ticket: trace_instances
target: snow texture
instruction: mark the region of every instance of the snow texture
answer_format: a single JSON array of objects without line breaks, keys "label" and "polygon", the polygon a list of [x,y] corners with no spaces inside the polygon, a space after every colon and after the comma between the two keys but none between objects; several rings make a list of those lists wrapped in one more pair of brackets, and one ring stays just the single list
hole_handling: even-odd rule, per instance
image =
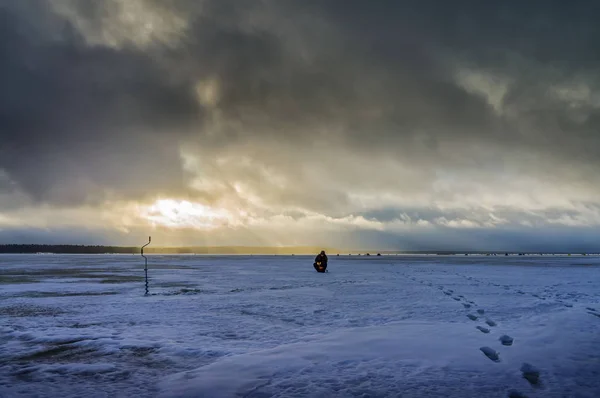
[{"label": "snow texture", "polygon": [[600,397],[600,259],[590,256],[498,257],[472,256],[342,256],[331,258],[327,275],[314,272],[311,256],[149,256],[150,296],[144,296],[143,260],[137,255],[0,255],[0,397],[309,397]]}]

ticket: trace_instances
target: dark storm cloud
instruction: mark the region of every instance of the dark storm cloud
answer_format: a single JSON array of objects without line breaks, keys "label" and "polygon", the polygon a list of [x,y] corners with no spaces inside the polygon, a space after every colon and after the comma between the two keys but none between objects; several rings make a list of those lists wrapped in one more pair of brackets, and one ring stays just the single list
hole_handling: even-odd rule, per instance
[{"label": "dark storm cloud", "polygon": [[37,200],[67,204],[103,199],[105,194],[115,191],[117,195],[140,197],[146,195],[149,185],[160,192],[178,192],[184,188],[184,176],[181,170],[178,148],[180,136],[198,116],[193,90],[184,82],[166,77],[167,71],[160,69],[148,55],[134,49],[124,51],[100,46],[89,47],[70,24],[63,23],[55,38],[44,37],[37,29],[38,20],[31,17],[52,18],[34,12],[42,3],[30,3],[34,8],[30,14],[17,13],[10,5],[0,8],[0,87],[0,165],[15,183]]},{"label": "dark storm cloud", "polygon": [[[243,13],[232,13],[232,4],[194,22],[187,36],[186,48],[196,55],[196,70],[205,76],[217,76],[222,88],[217,108],[226,123],[214,129],[219,132],[202,141],[206,148],[239,145],[247,150],[248,143],[267,146],[267,152],[286,144],[319,162],[328,147],[311,149],[310,142],[322,142],[347,149],[347,156],[363,153],[408,161],[425,174],[433,168],[456,167],[482,167],[495,158],[497,163],[512,162],[527,173],[559,183],[567,179],[597,183],[599,139],[597,135],[599,107],[590,100],[575,104],[564,98],[558,98],[550,91],[556,84],[569,86],[579,81],[594,93],[599,85],[591,74],[598,65],[598,29],[586,6],[589,2],[561,3],[534,2],[530,3],[505,2],[499,5],[470,2],[425,2],[418,5],[401,2],[262,2],[260,7],[247,7],[244,12],[251,14],[263,11],[279,18],[276,23],[243,28],[248,24]],[[509,80],[501,102],[502,112],[496,112],[481,94],[469,92],[455,80],[456,66],[483,72]],[[261,153],[258,159],[268,166],[282,167],[287,162]],[[223,31],[222,20],[228,20],[228,30]]]},{"label": "dark storm cloud", "polygon": [[[435,48],[410,26],[402,29],[391,29],[404,24],[386,16],[385,20],[359,24],[359,13],[379,12],[380,6],[343,4],[334,7],[345,19],[329,13],[317,6],[310,7],[298,2],[260,2],[280,19],[273,28],[257,26],[253,31],[235,30],[224,33],[218,17],[216,21],[197,20],[188,34],[188,50],[197,55],[198,69],[208,76],[218,76],[222,89],[218,107],[227,120],[239,120],[245,128],[226,130],[223,136],[228,143],[236,139],[261,138],[297,141],[319,138],[323,129],[339,127],[344,131],[340,145],[382,151],[389,143],[414,145],[414,135],[433,131],[436,135],[487,134],[496,129],[496,120],[483,100],[456,86],[446,65],[438,64],[432,52]],[[388,11],[403,17],[402,9],[393,4]],[[304,21],[314,15],[314,27]],[[245,24],[243,14],[238,24]]]},{"label": "dark storm cloud", "polygon": [[[71,204],[114,197],[139,198],[158,193],[185,195],[189,176],[182,169],[178,151],[182,146],[197,154],[212,177],[225,181],[243,180],[268,200],[328,213],[349,202],[348,192],[366,187],[373,190],[392,185],[394,174],[367,179],[341,159],[392,159],[416,170],[416,177],[397,177],[403,191],[426,190],[438,169],[466,170],[465,175],[511,162],[520,172],[559,183],[567,179],[590,184],[598,181],[598,167],[600,106],[589,96],[575,104],[550,90],[560,84],[568,91],[579,83],[595,94],[599,83],[594,74],[600,60],[599,29],[594,17],[599,7],[592,1],[475,2],[333,1],[179,1],[168,3],[149,1],[139,3],[161,15],[171,11],[187,22],[175,40],[139,45],[132,39],[120,47],[97,39],[110,23],[119,25],[112,8],[117,2],[65,2],[83,25],[33,1],[17,6],[7,1],[0,10],[0,87],[0,167],[15,184],[39,201]],[[457,79],[457,70],[480,72],[508,80],[497,110],[482,93],[469,90]],[[218,168],[223,155],[250,157],[251,167]],[[215,101],[198,102],[196,89],[205,82],[216,82]],[[264,176],[263,169],[275,171],[296,185],[279,187]],[[321,168],[329,187],[313,190],[320,177],[305,170],[305,163]],[[365,174],[380,166],[365,163]]]}]

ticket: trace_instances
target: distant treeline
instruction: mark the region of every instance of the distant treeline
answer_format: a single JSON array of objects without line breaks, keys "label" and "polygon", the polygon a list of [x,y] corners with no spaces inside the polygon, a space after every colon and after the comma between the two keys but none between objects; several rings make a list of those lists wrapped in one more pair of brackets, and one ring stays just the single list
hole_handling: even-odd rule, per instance
[{"label": "distant treeline", "polygon": [[[144,253],[153,254],[285,254],[289,255],[294,254],[316,254],[324,248],[310,247],[256,247],[228,246],[194,247],[155,247],[149,246],[144,249]],[[0,246],[0,253],[17,254],[53,253],[58,254],[136,254],[140,253],[140,247],[107,246],[97,245],[56,245],[34,244],[5,244]],[[330,253],[337,253],[337,249],[325,248],[323,249]]]}]

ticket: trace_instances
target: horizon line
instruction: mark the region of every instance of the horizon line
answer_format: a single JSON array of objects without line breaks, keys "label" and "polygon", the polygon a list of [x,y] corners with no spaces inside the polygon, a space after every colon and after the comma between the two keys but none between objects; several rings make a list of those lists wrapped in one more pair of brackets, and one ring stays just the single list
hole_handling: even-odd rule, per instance
[{"label": "horizon line", "polygon": [[[448,250],[432,250],[370,249],[341,249],[330,247],[322,247],[311,245],[285,246],[226,245],[204,246],[149,246],[144,250],[149,254],[159,254],[163,251],[167,254],[291,254],[308,254],[324,250],[331,254],[353,254],[357,255],[398,254],[485,254],[493,255],[520,254],[599,254],[600,251],[556,251],[534,250],[466,250],[462,249]],[[138,250],[141,246],[130,246],[87,244],[73,244],[67,243],[55,244],[33,243],[5,243],[0,245],[0,253],[9,254],[9,252],[3,250],[11,247],[16,248],[30,247],[49,248],[47,247],[81,249],[85,248],[106,249],[127,251]]]}]

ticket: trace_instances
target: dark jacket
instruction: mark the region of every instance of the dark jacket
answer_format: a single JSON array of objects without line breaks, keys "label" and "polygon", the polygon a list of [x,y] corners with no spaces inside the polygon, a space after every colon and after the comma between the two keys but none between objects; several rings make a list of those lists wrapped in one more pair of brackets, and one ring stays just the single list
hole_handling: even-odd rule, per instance
[{"label": "dark jacket", "polygon": [[328,259],[326,255],[322,254],[318,254],[315,259],[315,263],[320,262],[324,265],[326,266],[328,261]]}]

